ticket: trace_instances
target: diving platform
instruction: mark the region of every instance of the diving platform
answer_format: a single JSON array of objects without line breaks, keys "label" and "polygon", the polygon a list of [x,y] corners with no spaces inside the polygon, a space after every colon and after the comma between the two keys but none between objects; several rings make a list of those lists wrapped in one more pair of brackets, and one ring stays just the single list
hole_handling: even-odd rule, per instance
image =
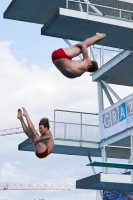
[{"label": "diving platform", "polygon": [[65,8],[66,6],[66,0],[54,0],[56,1],[50,0],[27,0],[12,0],[12,1],[8,7],[5,11],[3,15],[4,18],[9,19],[20,21],[33,23],[40,24],[44,25],[49,19],[51,16],[51,14],[54,14],[57,10],[60,7]]},{"label": "diving platform", "polygon": [[101,67],[100,66],[99,70],[92,74],[92,81],[96,82],[100,80],[104,80],[106,83],[113,84],[129,86],[132,86],[133,88],[133,81],[132,77],[133,71],[133,65],[132,67],[133,61],[133,52],[131,51],[125,50],[121,52],[116,56],[108,62]]},{"label": "diving platform", "polygon": [[129,20],[129,21],[118,19],[112,17],[96,15],[91,15],[84,12],[77,11],[63,8],[59,8],[51,17],[43,27],[42,26],[41,33],[42,35],[73,40],[80,41],[82,41],[98,32],[104,33],[108,36],[105,39],[98,43],[100,45],[112,47],[116,48],[129,50],[133,50],[133,46],[131,42],[132,41],[133,29],[133,22]]},{"label": "diving platform", "polygon": [[130,137],[133,131],[133,128],[132,127],[127,130],[122,131],[118,133],[116,133],[116,134],[106,138],[100,141],[100,148],[103,148],[104,145],[110,145],[117,146],[130,147],[131,145],[131,137]]},{"label": "diving platform", "polygon": [[113,191],[127,191],[132,192],[133,190],[133,184],[131,182],[131,175],[119,174],[110,174],[98,173],[100,174],[93,175],[89,177],[84,178],[76,181],[76,188],[79,189],[92,189],[96,190]]},{"label": "diving platform", "polygon": [[[81,142],[72,140],[63,140],[55,139],[54,141],[55,143],[54,148],[52,153],[59,154],[73,155],[82,156],[87,156],[89,155],[95,157],[101,157],[101,152],[99,147],[99,143],[97,142],[88,142],[82,141],[82,145],[81,146]],[[18,145],[18,150],[25,151],[29,151],[33,152],[33,149],[31,144],[30,144],[28,139]]]},{"label": "diving platform", "polygon": [[[80,141],[69,139],[57,139],[57,137],[54,141],[55,145],[52,153],[59,154],[71,155],[82,156],[101,157],[102,155],[101,149],[105,146],[103,145],[111,145],[107,150],[107,154],[109,158],[121,158],[126,159],[130,157],[130,152],[131,154],[130,147],[130,142],[131,144],[130,137],[130,133],[131,131],[132,133],[132,128],[129,132],[125,131],[117,134],[105,139],[103,143],[103,140],[102,140],[98,142],[90,141]],[[30,144],[28,139],[18,145],[18,150],[23,151],[28,151],[33,152],[33,149],[31,144]],[[116,147],[120,147],[120,150],[116,151],[116,148],[113,148]],[[111,146],[113,146],[113,147],[112,149]]]},{"label": "diving platform", "polygon": [[95,162],[90,162],[92,163],[85,165],[88,166],[103,167],[111,168],[115,168],[128,169],[133,169],[133,164],[129,163],[119,163],[109,162],[105,162],[93,161]]},{"label": "diving platform", "polygon": [[[121,158],[121,156],[126,159],[130,157],[130,148],[131,140],[130,136],[133,130],[132,128],[129,129],[116,134],[104,139],[100,141],[99,134],[99,126],[95,125],[97,124],[98,117],[97,114],[89,113],[82,113],[73,111],[69,111],[55,110],[55,130],[54,127],[54,121],[50,121],[50,124],[51,130],[53,134],[55,145],[53,151],[53,153],[58,154],[73,155],[82,156],[101,157],[102,155],[101,149],[105,146],[103,145],[121,146],[125,148],[120,147],[120,151],[119,152],[118,150],[116,154],[116,149],[114,148],[109,147],[107,150],[107,154],[109,158]],[[28,151],[33,152],[33,149],[31,144],[30,144],[28,139],[18,145],[18,149],[22,151]],[[71,118],[72,116],[73,123],[67,122],[57,122],[57,120],[61,118],[62,120],[66,118]],[[83,120],[81,124],[79,123],[74,123],[74,119],[80,120],[82,119]],[[86,120],[89,120],[90,125],[86,123]]]},{"label": "diving platform", "polygon": [[[78,7],[78,2],[75,1],[76,5],[72,6],[68,9],[67,2],[66,0],[55,0],[57,1],[49,0],[33,0],[13,0],[8,7],[4,13],[4,18],[9,19],[40,24],[44,25],[41,30],[41,34],[43,35],[60,38],[81,41],[95,34],[97,31],[106,33],[107,38],[100,42],[99,43],[100,45],[129,50],[133,50],[132,40],[133,30],[133,21],[132,19],[133,11],[126,10],[122,10],[115,8],[104,6],[95,5],[96,9],[106,10],[106,11],[111,9],[111,11],[105,12],[103,14],[99,14],[94,12],[90,12],[85,9],[79,11]],[[113,13],[112,8],[119,16],[111,16],[108,14]],[[81,2],[81,7],[94,6],[89,4],[83,5],[83,2]],[[123,13],[121,17],[121,13]]]}]

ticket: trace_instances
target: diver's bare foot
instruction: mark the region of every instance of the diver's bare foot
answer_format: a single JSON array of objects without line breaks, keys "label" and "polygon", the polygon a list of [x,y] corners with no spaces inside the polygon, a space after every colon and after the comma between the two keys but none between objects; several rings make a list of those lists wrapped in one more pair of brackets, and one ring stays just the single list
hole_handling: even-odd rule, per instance
[{"label": "diver's bare foot", "polygon": [[20,109],[18,109],[17,117],[20,121],[23,117],[22,114],[22,110]]},{"label": "diver's bare foot", "polygon": [[101,40],[105,38],[106,36],[106,34],[102,33],[98,33],[97,31],[96,36],[98,39],[99,40]]},{"label": "diver's bare foot", "polygon": [[23,112],[23,116],[26,117],[28,116],[28,114],[25,108],[23,107],[22,106]]}]

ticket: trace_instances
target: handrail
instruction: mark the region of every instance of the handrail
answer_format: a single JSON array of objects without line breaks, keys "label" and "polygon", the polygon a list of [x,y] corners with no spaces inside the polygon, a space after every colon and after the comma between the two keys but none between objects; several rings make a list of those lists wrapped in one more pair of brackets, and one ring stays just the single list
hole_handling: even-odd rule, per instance
[{"label": "handrail", "polygon": [[94,115],[98,115],[98,113],[89,113],[85,112],[73,111],[66,110],[54,109],[54,111],[60,111],[65,112],[78,113],[85,114]]},{"label": "handrail", "polygon": [[68,124],[73,125],[82,125],[86,126],[99,127],[99,125],[91,124],[78,123],[64,122],[59,122],[55,121],[55,123],[59,124],[57,123],[61,124],[65,124],[70,125]]},{"label": "handrail", "polygon": [[122,12],[126,12],[130,14],[130,18],[132,21],[131,16],[132,13],[133,15],[133,11],[125,10],[123,9],[110,7],[102,5],[97,4],[93,4],[89,2],[88,1],[88,0],[86,1],[88,2],[82,2],[79,0],[75,1],[77,0],[66,0],[66,8],[68,8],[68,2],[74,2],[83,4],[87,5],[87,13],[91,13],[93,12],[88,12],[88,6],[95,6],[104,8],[108,8],[114,10],[119,11],[119,17],[123,19],[127,19],[123,17],[122,16]]},{"label": "handrail", "polygon": [[[78,141],[80,141],[82,147],[82,143],[84,136],[84,127],[85,127],[91,131],[85,133],[89,136],[87,137],[91,138],[93,138],[93,136],[91,137],[92,131],[93,129],[97,134],[99,131],[99,126],[96,120],[96,122],[91,121],[93,122],[88,121],[88,124],[85,120],[84,122],[83,119],[84,113],[86,116],[86,114],[90,116],[90,117],[94,117],[98,118],[98,114],[96,113],[87,113],[74,111],[62,110],[55,109],[54,112],[54,130],[53,134],[55,139],[60,137],[57,135],[59,134],[58,130],[62,131],[61,136],[62,139],[67,139],[70,137],[66,135],[68,134],[69,136],[69,132],[67,128],[69,126],[74,125],[76,131],[77,126],[78,128],[79,134],[76,136],[74,140],[77,140],[77,136],[78,137]],[[75,116],[78,116],[78,121],[74,122],[75,121],[70,122],[64,121],[63,120],[61,117],[59,119],[55,117],[59,115],[57,114],[56,116],[56,112],[59,113],[57,112],[69,113],[78,114]],[[62,129],[60,129],[61,126]],[[99,138],[98,135],[97,137]],[[59,123],[59,127],[58,126]],[[91,139],[93,140],[95,139]]]},{"label": "handrail", "polygon": [[[101,7],[110,8],[111,9],[123,11],[133,13],[133,11],[125,10],[123,9],[110,7],[97,4],[93,4],[89,3],[89,5],[92,5]],[[72,0],[67,0],[70,1],[74,1]]]}]

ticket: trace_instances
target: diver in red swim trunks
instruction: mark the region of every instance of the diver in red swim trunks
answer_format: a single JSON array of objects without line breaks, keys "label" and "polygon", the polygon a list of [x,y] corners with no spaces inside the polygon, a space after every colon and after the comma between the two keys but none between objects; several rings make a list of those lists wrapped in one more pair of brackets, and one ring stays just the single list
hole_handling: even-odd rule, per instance
[{"label": "diver in red swim trunks", "polygon": [[[81,76],[83,73],[88,72],[94,72],[98,70],[98,65],[96,61],[91,61],[88,55],[88,51],[87,48],[93,44],[105,38],[106,36],[105,34],[97,33],[96,34],[96,35],[83,41],[84,42],[80,43],[68,48],[63,48],[56,50],[52,53],[52,59],[54,64],[61,73],[68,78],[75,78]],[[81,54],[82,52],[83,56],[83,59],[81,60],[75,61],[71,59]]]},{"label": "diver in red swim trunks", "polygon": [[[49,120],[46,118],[42,118],[39,123],[39,131],[41,135],[40,137],[36,130],[25,108],[23,107],[22,107],[23,111],[23,115],[22,116],[22,110],[20,109],[18,109],[17,119],[18,118],[20,120],[23,130],[25,133],[29,138],[29,142],[31,143],[35,153],[38,158],[43,158],[49,155],[52,151],[54,147],[54,142],[51,131],[49,129]],[[26,125],[24,121],[23,116],[26,118],[26,119],[28,126]]]}]

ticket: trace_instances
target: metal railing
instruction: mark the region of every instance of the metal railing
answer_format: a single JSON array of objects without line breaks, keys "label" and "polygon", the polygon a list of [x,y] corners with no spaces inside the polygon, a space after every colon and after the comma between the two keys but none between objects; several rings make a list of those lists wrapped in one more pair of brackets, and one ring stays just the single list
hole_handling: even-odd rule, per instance
[{"label": "metal railing", "polygon": [[[103,46],[93,46],[93,48],[96,58],[99,68],[100,67],[102,66],[116,56],[122,51],[121,49],[107,48]],[[89,55],[92,60],[93,58],[91,51],[89,49]]]},{"label": "metal railing", "polygon": [[84,141],[88,141],[99,142],[100,140],[99,128],[98,121],[98,114],[81,112],[70,111],[60,110],[54,110],[54,126],[53,130],[54,134],[54,138],[57,139],[69,140],[80,141],[80,142]]},{"label": "metal railing", "polygon": [[[98,114],[81,112],[70,111],[58,110],[54,110],[54,121],[49,121],[50,123],[50,129],[53,135],[54,139],[61,139],[66,140],[81,141],[79,142],[86,141],[100,142],[100,137],[98,121]],[[6,129],[0,130],[0,136],[5,136],[9,135],[18,134],[24,133],[22,127],[18,127],[16,128]],[[38,126],[35,126],[37,132],[39,132]]]},{"label": "metal railing", "polygon": [[133,11],[126,10],[117,8],[110,7],[101,5],[94,4],[90,4],[97,7],[111,9],[112,10],[119,11],[119,13],[118,17],[121,18],[125,18],[123,17],[122,16],[122,12],[124,12],[129,13],[130,19],[133,20],[132,17],[131,13],[132,15],[133,13]]},{"label": "metal railing", "polygon": [[82,2],[78,0],[77,1],[75,0],[66,0],[66,7],[67,9],[78,10],[83,12],[87,12],[87,14],[94,14],[106,16],[109,16],[122,19],[129,20],[133,20],[133,11],[126,10],[118,8],[111,7],[95,4],[90,3],[88,0],[86,1],[88,2]]}]

